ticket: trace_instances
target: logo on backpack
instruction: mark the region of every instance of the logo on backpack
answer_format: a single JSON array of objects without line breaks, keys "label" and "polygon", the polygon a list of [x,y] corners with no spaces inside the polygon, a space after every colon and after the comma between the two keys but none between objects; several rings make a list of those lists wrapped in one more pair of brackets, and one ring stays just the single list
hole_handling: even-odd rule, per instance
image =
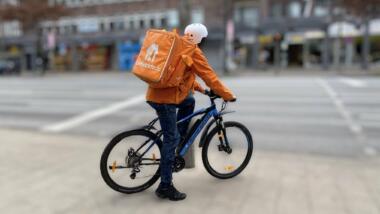
[{"label": "logo on backpack", "polygon": [[158,53],[158,49],[159,49],[157,44],[155,43],[154,43],[148,47],[146,53],[145,57],[145,61],[148,61],[153,62],[155,60],[156,56]]},{"label": "logo on backpack", "polygon": [[141,50],[137,58],[132,72],[138,77],[148,83],[150,87],[157,88],[162,88],[175,87],[179,85],[182,79],[184,72],[189,65],[183,61],[186,56],[191,57],[196,48],[197,47],[181,37],[175,32],[170,32],[163,30],[158,30],[152,29],[147,31],[146,35],[143,42]]}]

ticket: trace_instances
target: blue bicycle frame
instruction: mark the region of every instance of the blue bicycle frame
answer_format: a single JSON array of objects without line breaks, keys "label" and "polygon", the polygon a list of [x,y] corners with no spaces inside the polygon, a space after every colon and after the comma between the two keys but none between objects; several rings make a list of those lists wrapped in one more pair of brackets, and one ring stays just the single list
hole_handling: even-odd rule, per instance
[{"label": "blue bicycle frame", "polygon": [[[194,142],[196,138],[206,125],[212,116],[213,117],[215,118],[215,122],[222,114],[229,113],[229,112],[222,113],[224,112],[221,111],[220,113],[217,109],[213,99],[211,99],[211,101],[212,105],[210,107],[201,109],[182,119],[176,122],[179,124],[192,119],[194,117],[198,115],[202,115],[203,114],[202,118],[197,121],[193,126],[191,132],[189,132],[185,138],[186,144],[182,146],[181,150],[176,152],[178,153],[177,154],[183,157],[185,155],[189,148]],[[143,129],[151,130],[152,129],[156,129],[152,126],[158,121],[158,117],[156,119],[149,123],[149,125],[143,127]],[[151,149],[156,142],[154,140],[143,153],[141,156],[142,157]],[[155,134],[158,136],[158,140],[162,135],[162,133],[163,132],[159,131]],[[141,146],[136,150],[138,151],[144,147],[148,142],[148,141]]]},{"label": "blue bicycle frame", "polygon": [[201,109],[186,117],[178,121],[177,124],[190,120],[194,117],[201,114],[205,115],[201,118],[199,123],[194,124],[194,125],[196,129],[192,132],[190,132],[191,136],[186,136],[185,140],[186,139],[188,139],[186,143],[179,152],[178,154],[183,157],[185,155],[189,148],[194,142],[199,133],[201,132],[211,117],[218,118],[220,114],[219,113],[214,103],[213,104],[213,105],[208,108],[204,109]]}]

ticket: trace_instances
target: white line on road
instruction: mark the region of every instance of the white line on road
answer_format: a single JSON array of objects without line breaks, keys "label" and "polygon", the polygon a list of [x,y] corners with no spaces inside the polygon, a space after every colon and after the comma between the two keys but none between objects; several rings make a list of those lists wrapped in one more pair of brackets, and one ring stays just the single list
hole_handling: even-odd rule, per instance
[{"label": "white line on road", "polygon": [[361,134],[362,132],[362,127],[354,121],[350,113],[345,107],[342,100],[340,99],[338,95],[334,90],[327,82],[328,81],[318,78],[317,81],[318,84],[324,89],[331,99],[335,105],[338,111],[345,120],[349,127],[352,132],[356,134]]},{"label": "white line on road", "polygon": [[352,87],[358,88],[362,88],[367,86],[366,82],[365,81],[349,78],[341,78],[340,81]]},{"label": "white line on road", "polygon": [[89,122],[105,116],[121,110],[129,107],[134,106],[144,101],[146,96],[142,95],[138,95],[127,100],[112,104],[112,105],[81,114],[63,121],[50,125],[45,126],[41,128],[42,131],[51,132],[61,132],[78,126]]}]

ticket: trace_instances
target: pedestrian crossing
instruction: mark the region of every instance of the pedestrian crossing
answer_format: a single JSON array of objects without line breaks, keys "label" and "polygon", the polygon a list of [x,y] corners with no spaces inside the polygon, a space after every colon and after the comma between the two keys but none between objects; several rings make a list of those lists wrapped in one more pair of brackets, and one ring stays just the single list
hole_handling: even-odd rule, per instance
[{"label": "pedestrian crossing", "polygon": [[[238,96],[238,102],[229,104],[229,108],[238,112],[225,116],[227,120],[236,120],[246,124],[254,133],[258,149],[284,150],[337,155],[354,155],[365,146],[357,142],[358,135],[364,135],[372,148],[380,151],[380,145],[377,141],[380,137],[380,78],[372,77],[361,78],[333,77],[265,77],[245,76],[243,77],[227,77],[222,80]],[[0,128],[11,128],[30,129],[41,132],[51,131],[68,134],[88,135],[110,137],[120,131],[143,125],[155,117],[155,112],[144,102],[143,95],[147,85],[128,74],[108,74],[85,75],[52,75],[44,78],[26,77],[0,77]],[[200,94],[196,94],[197,108],[207,107],[209,103],[208,98]],[[127,103],[136,96],[141,96],[133,105],[117,105],[121,103]],[[326,89],[319,82],[327,85],[332,94],[326,93]],[[361,128],[363,133],[356,133],[357,126]]]}]

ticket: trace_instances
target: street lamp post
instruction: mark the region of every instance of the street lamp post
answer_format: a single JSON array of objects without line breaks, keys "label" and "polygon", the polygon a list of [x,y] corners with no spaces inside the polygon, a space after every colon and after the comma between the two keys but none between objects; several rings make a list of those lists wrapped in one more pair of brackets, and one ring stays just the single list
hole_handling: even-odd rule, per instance
[{"label": "street lamp post", "polygon": [[229,68],[231,61],[230,54],[231,48],[232,50],[231,38],[229,38],[229,31],[233,31],[232,27],[232,22],[231,18],[232,12],[232,4],[231,0],[224,0],[223,19],[223,27],[224,25],[223,34],[223,40],[222,42],[223,48],[222,60],[223,64],[223,73],[227,76],[230,72],[230,66]]},{"label": "street lamp post", "polygon": [[369,38],[370,36],[369,27],[370,29],[369,23],[369,19],[370,18],[366,17],[364,19],[364,34],[362,48],[362,66],[361,66],[363,70],[368,70],[369,68],[369,64],[370,46],[370,42]]},{"label": "street lamp post", "polygon": [[0,17],[0,58],[3,51],[3,47],[4,43],[3,45],[4,32],[3,27],[2,20]]},{"label": "street lamp post", "polygon": [[[190,4],[188,0],[180,0],[179,5],[179,9],[178,7],[179,13],[180,25],[179,27],[181,32],[184,32],[185,27],[190,23],[191,17],[191,9]],[[194,144],[192,144],[189,149],[184,158],[185,160],[185,167],[188,168],[194,168],[195,166],[195,159],[194,148]],[[192,121],[189,126],[190,128],[193,124],[193,121]]]},{"label": "street lamp post", "polygon": [[325,34],[323,43],[322,52],[322,67],[324,70],[328,70],[329,68],[329,49],[330,47],[329,42],[330,38],[329,37],[328,26],[327,24],[324,28],[324,34]]}]

